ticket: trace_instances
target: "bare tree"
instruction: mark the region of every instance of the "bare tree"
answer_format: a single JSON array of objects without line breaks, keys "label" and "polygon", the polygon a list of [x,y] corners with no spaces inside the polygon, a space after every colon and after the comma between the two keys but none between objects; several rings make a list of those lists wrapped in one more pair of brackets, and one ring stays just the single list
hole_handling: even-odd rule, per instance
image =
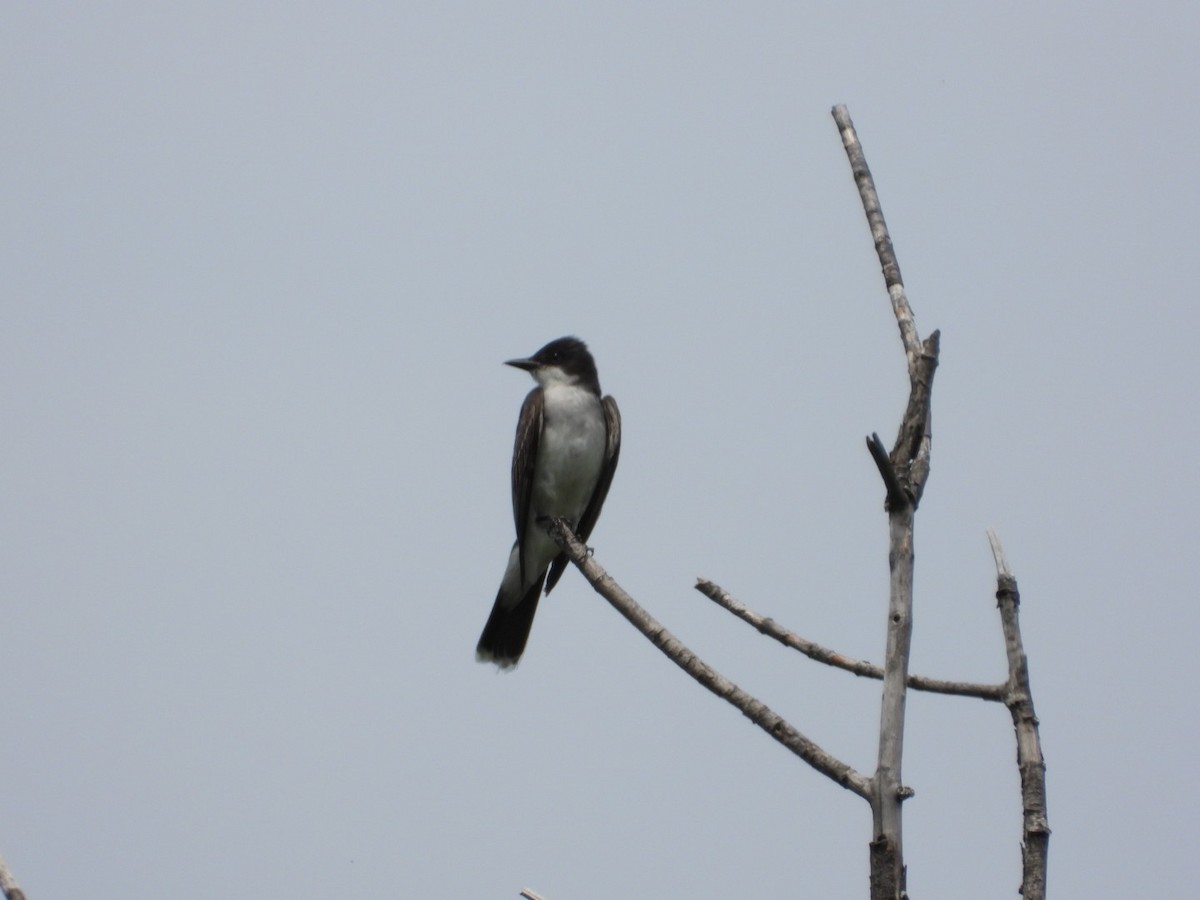
[{"label": "bare tree", "polygon": [[747,717],[809,765],[868,802],[872,813],[872,840],[869,845],[871,900],[900,900],[906,896],[902,835],[902,804],[913,793],[901,779],[906,694],[909,688],[1003,703],[1010,710],[1016,733],[1023,811],[1023,874],[1021,892],[1025,900],[1044,900],[1049,833],[1043,761],[1018,619],[1019,597],[1017,586],[995,532],[987,532],[997,566],[997,596],[1008,662],[1008,678],[1000,684],[978,684],[937,679],[909,674],[912,622],[915,515],[929,475],[931,450],[930,410],[932,386],[939,353],[938,331],[921,340],[908,302],[899,267],[866,159],[845,106],[832,109],[868,220],[907,361],[911,394],[890,453],[876,433],[867,439],[867,447],[884,483],[889,530],[890,579],[884,666],[851,659],[800,636],[749,609],[716,584],[703,578],[695,585],[699,591],[763,633],[817,661],[883,682],[876,772],[867,776],[828,752],[756,698],[704,662],[634,600],[602,567],[562,520],[548,521],[549,532],[596,590],[659,649],[707,689],[737,707]]}]

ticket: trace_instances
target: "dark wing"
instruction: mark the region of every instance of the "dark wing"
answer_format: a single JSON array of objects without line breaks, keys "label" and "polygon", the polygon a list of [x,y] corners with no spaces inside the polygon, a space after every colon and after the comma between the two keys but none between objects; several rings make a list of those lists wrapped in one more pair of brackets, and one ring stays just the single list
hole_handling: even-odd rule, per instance
[{"label": "dark wing", "polygon": [[[591,498],[578,523],[575,530],[580,541],[586,543],[597,521],[613,479],[619,458],[621,439],[621,418],[615,399],[609,395],[601,400],[605,416],[607,437],[604,463]],[[552,562],[544,590],[548,594],[560,578],[568,562],[566,554],[559,554]]]},{"label": "dark wing", "polygon": [[544,399],[543,390],[539,387],[529,392],[522,406],[516,432],[511,472],[513,509],[517,542],[520,549],[519,558],[522,586],[525,582],[524,539],[534,482],[534,470],[542,427]]}]

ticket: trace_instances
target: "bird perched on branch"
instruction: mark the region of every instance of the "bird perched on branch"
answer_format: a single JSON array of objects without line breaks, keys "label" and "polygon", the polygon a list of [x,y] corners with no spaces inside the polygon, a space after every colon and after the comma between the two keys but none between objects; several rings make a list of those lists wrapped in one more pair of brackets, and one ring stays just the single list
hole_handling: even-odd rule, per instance
[{"label": "bird perched on branch", "polygon": [[542,590],[549,594],[569,562],[544,527],[545,518],[567,519],[580,540],[586,542],[597,521],[617,466],[621,437],[620,413],[613,397],[602,397],[595,362],[583,341],[568,336],[549,343],[530,357],[510,360],[505,364],[528,371],[537,383],[523,402],[517,427],[512,465],[512,494],[516,536],[497,597],[477,645],[476,658],[508,669],[516,664],[524,651]]}]

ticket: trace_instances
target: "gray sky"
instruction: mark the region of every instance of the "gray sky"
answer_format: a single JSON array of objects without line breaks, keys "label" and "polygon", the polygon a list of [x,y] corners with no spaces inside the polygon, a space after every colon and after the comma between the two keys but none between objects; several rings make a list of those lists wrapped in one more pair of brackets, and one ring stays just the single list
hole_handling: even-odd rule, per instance
[{"label": "gray sky", "polygon": [[[507,478],[513,423],[530,379],[500,364],[567,332],[585,337],[625,418],[622,464],[592,543],[599,561],[684,641],[826,748],[864,770],[873,767],[879,689],[772,645],[691,590],[701,574],[809,637],[859,657],[880,658],[886,589],[886,524],[864,434],[893,438],[907,390],[900,342],[829,106],[848,103],[872,165],[922,334],[942,328],[932,475],[918,521],[914,670],[941,677],[998,681],[1005,669],[985,527],[997,527],[1022,586],[1025,634],[1048,767],[1052,897],[1192,897],[1197,724],[1193,661],[1200,615],[1192,533],[1198,496],[1196,249],[1200,12],[1193,3],[998,4],[502,4],[72,4],[42,1],[0,11],[3,317],[0,333],[0,629],[4,653],[0,849],[33,898],[106,897],[513,897],[526,885],[553,899],[866,896],[870,812],[684,677],[570,572],[541,610],[522,666],[505,676],[472,660],[513,537]],[[1011,723],[1002,707],[919,695],[910,697],[904,778],[916,791],[905,817],[910,892],[923,900],[1016,897],[1020,814]]]}]

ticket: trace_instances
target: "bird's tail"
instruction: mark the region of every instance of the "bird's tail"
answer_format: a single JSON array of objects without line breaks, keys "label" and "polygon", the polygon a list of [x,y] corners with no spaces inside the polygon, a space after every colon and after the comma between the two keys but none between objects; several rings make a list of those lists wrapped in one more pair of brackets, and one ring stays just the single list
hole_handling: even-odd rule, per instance
[{"label": "bird's tail", "polygon": [[503,669],[511,668],[519,661],[528,639],[540,597],[545,573],[542,577],[538,577],[514,605],[501,588],[477,645],[476,658],[478,662],[493,662]]}]

